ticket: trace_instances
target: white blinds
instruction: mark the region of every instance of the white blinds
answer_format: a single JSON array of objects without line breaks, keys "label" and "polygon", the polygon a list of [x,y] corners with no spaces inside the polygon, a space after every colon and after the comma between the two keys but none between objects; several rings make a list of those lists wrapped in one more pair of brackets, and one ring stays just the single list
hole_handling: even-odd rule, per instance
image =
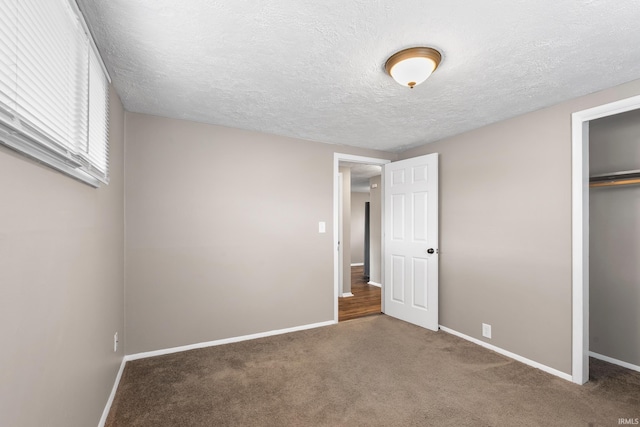
[{"label": "white blinds", "polygon": [[108,84],[97,55],[91,44],[78,15],[67,0],[1,0],[0,5],[0,108],[9,114],[0,114],[0,142],[33,157],[74,176],[93,184],[91,177],[108,183]]},{"label": "white blinds", "polygon": [[108,84],[101,67],[99,60],[93,50],[90,50],[89,61],[89,83],[90,93],[89,100],[88,159],[91,165],[96,168],[98,173],[106,175],[108,170],[108,145],[101,142],[108,140],[108,110],[109,106],[108,91]]},{"label": "white blinds", "polygon": [[15,109],[16,63],[17,53],[16,55],[17,27],[16,23],[17,15],[17,4],[18,0],[5,0],[1,6],[4,10],[0,11],[0,108],[6,112],[11,111]]}]

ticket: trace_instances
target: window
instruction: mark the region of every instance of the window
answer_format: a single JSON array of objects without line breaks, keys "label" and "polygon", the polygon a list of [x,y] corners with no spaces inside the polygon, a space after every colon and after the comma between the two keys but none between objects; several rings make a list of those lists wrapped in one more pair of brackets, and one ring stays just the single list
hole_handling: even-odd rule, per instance
[{"label": "window", "polygon": [[0,143],[96,187],[101,183],[108,183],[108,77],[82,17],[74,0],[1,0],[0,5]]}]

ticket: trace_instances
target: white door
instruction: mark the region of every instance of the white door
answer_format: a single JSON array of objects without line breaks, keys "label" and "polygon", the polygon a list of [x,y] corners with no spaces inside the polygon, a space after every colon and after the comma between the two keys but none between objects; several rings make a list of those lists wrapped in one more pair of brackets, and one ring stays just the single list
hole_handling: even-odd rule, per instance
[{"label": "white door", "polygon": [[438,154],[431,154],[384,165],[385,233],[384,260],[385,264],[384,299],[384,312],[388,315],[436,331],[438,330],[438,165]]}]

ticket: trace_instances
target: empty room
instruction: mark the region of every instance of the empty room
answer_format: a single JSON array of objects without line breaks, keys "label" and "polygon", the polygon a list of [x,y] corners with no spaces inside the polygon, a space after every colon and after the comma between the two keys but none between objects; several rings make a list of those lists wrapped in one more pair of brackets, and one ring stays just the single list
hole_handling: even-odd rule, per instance
[{"label": "empty room", "polygon": [[[4,0],[0,2],[0,270],[0,427],[160,426],[609,426],[640,423],[640,109],[640,3],[630,0],[438,2],[433,0],[292,2],[189,0]],[[375,293],[378,305],[362,308],[357,303]]]}]

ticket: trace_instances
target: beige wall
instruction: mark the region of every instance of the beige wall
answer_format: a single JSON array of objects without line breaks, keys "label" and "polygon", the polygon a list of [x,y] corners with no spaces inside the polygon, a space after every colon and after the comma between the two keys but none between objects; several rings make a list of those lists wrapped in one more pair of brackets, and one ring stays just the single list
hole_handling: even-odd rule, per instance
[{"label": "beige wall", "polygon": [[[590,189],[590,350],[640,367],[640,270],[637,265],[640,258],[640,185],[620,187],[603,187]],[[590,174],[597,174],[640,169],[640,110],[622,114],[590,122]]]},{"label": "beige wall", "polygon": [[[136,353],[333,320],[334,295],[333,272],[333,152],[376,157],[386,156],[379,152],[311,142],[241,130],[132,113],[126,113],[127,152],[126,165],[127,265],[126,278],[127,353]],[[327,221],[327,234],[318,234],[318,221]]]},{"label": "beige wall", "polygon": [[370,190],[370,282],[378,284],[382,284],[381,266],[382,260],[382,224],[381,220],[382,208],[381,189],[382,191],[381,176],[377,176],[370,179],[370,186],[378,185]]},{"label": "beige wall", "polygon": [[3,341],[0,356],[0,426],[58,426],[81,427],[97,425],[108,398],[123,356],[123,350],[113,353],[113,333],[124,333],[124,288],[123,257],[124,235],[123,196],[123,109],[117,96],[112,89],[110,116],[110,165],[111,183],[96,190],[49,168],[42,166],[4,148],[0,148],[0,193],[3,199],[0,214],[0,335]]},{"label": "beige wall", "polygon": [[640,80],[626,84],[504,121],[402,153],[399,157],[404,158],[436,152],[440,152],[440,324],[475,338],[487,341],[481,334],[481,322],[492,324],[492,344],[566,373],[571,371],[571,113],[624,98],[640,94]]},{"label": "beige wall", "polygon": [[351,264],[364,263],[365,212],[365,203],[369,201],[369,193],[355,192],[351,192],[351,256],[350,260]]}]

